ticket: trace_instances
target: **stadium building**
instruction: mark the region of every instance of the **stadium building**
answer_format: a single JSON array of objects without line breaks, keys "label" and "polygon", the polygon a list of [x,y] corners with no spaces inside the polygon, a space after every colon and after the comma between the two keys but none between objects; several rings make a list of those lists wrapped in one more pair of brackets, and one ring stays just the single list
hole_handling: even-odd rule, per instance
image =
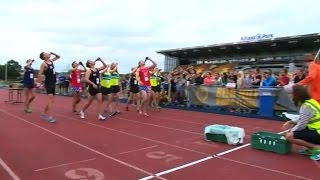
[{"label": "stadium building", "polygon": [[212,64],[220,65],[225,64],[234,64],[237,69],[248,67],[260,67],[261,69],[268,68],[276,71],[282,68],[286,68],[303,67],[306,63],[303,58],[305,53],[310,53],[315,55],[320,47],[320,33],[316,33],[312,34],[273,38],[273,34],[259,34],[255,36],[244,37],[243,36],[239,42],[219,44],[173,49],[157,51],[159,53],[165,56],[164,72],[171,71],[179,65],[189,65]]}]

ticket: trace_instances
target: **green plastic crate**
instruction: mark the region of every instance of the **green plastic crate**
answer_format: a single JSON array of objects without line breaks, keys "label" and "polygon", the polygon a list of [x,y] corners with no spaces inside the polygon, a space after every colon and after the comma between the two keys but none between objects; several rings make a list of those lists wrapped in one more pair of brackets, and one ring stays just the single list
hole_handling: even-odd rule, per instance
[{"label": "green plastic crate", "polygon": [[251,135],[251,144],[252,148],[256,149],[263,150],[280,154],[286,154],[290,152],[292,148],[292,145],[286,140],[281,138],[283,135],[266,132],[257,132],[252,134]]},{"label": "green plastic crate", "polygon": [[205,135],[205,139],[209,141],[219,142],[223,143],[227,143],[227,139],[225,135],[223,134],[214,134],[206,133]]}]

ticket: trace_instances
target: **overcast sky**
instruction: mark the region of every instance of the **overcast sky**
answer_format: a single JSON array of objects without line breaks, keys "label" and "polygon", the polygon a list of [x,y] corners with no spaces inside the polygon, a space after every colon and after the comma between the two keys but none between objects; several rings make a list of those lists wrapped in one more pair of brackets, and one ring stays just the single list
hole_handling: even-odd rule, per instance
[{"label": "overcast sky", "polygon": [[72,61],[77,60],[84,61],[98,57],[105,58],[107,62],[118,61],[120,73],[127,73],[132,66],[136,66],[138,60],[143,59],[147,56],[155,59],[162,69],[164,64],[164,57],[156,53],[157,50],[239,41],[241,36],[251,36],[261,33],[272,33],[276,37],[320,32],[320,1],[314,0],[262,0],[196,0],[192,1],[184,0],[120,0],[114,1],[106,0],[0,0],[0,64],[4,64],[8,59],[13,59],[23,64],[27,58],[36,58],[35,69],[39,66],[39,53],[43,51],[52,51],[61,55],[61,60],[54,64],[59,71],[68,69]]}]

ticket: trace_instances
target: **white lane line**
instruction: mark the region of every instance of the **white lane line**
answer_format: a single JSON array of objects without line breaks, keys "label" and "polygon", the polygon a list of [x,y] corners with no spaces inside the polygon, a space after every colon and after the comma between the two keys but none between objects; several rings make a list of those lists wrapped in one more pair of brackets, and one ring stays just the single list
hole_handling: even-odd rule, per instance
[{"label": "white lane line", "polygon": [[134,150],[123,152],[119,153],[119,155],[125,154],[129,153],[136,152],[144,150],[149,149],[156,147],[158,147],[158,145],[153,145],[155,146],[151,146],[147,147]]},{"label": "white lane line", "polygon": [[241,149],[247,147],[251,145],[250,143],[243,145],[229,150],[216,154],[217,157],[227,154],[229,154],[230,153]]},{"label": "white lane line", "polygon": [[20,180],[20,179],[11,169],[0,157],[0,164],[4,169],[11,177],[13,180]]},{"label": "white lane line", "polygon": [[[204,158],[200,160],[191,162],[187,164],[183,165],[170,169],[169,169],[165,171],[160,172],[154,175],[148,176],[138,180],[146,180],[151,179],[158,176],[167,174],[178,170],[192,166],[203,162],[214,158],[217,157],[219,157],[229,153],[234,152],[247,147],[251,145],[252,144],[248,143],[241,146],[230,149],[231,150],[224,151],[215,155],[210,156],[206,158]],[[290,130],[286,130],[278,133],[276,134],[282,134],[289,131]]]},{"label": "white lane line", "polygon": [[35,171],[37,172],[50,169],[64,166],[75,164],[86,162],[92,161],[96,159],[97,158],[92,158],[90,159],[79,161],[68,163],[66,163],[58,165],[48,167],[34,170]]},{"label": "white lane line", "polygon": [[313,180],[309,178],[308,178],[293,174],[280,171],[268,168],[266,168],[264,167],[251,164],[239,161],[230,159],[228,158],[220,157],[216,157],[219,159],[220,159],[236,163],[243,165],[252,167],[261,169],[263,170],[272,172],[285,175],[290,176],[296,178],[307,180]]},{"label": "white lane line", "polygon": [[[29,124],[42,130],[47,132],[48,133],[58,137],[67,141],[71,143],[79,146],[90,151],[106,158],[112,160],[125,166],[129,167],[138,171],[144,173],[148,175],[153,175],[152,173],[142,169],[138,167],[125,162],[115,158],[107,155],[101,152],[91,148],[85,145],[61,135],[54,132],[41,126],[34,123],[28,121],[20,117],[8,112],[1,110],[0,111],[13,117],[19,120]],[[165,178],[157,177],[163,179]]]},{"label": "white lane line", "polygon": [[156,176],[160,176],[166,174],[182,169],[196,164],[206,161],[213,158],[211,155],[210,157],[208,157],[192,162],[178,167],[171,169],[155,174]]},{"label": "white lane line", "polygon": [[211,157],[207,157],[190,163],[186,164],[185,164],[181,166],[176,167],[162,172],[158,173],[154,175],[149,176],[139,179],[140,180],[148,180],[153,178],[158,177],[162,175],[170,173],[184,168],[200,163],[208,160],[214,158],[210,156]]}]

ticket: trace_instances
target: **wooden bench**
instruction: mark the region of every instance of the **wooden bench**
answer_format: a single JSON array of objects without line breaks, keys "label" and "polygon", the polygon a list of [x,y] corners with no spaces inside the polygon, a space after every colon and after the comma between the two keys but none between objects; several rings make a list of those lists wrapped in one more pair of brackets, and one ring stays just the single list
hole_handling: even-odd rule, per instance
[{"label": "wooden bench", "polygon": [[[22,88],[8,88],[8,100],[4,102],[9,103],[24,103],[24,101],[22,99],[22,93],[24,89]],[[14,95],[15,97],[14,92],[16,92],[16,100],[14,97]]]}]

